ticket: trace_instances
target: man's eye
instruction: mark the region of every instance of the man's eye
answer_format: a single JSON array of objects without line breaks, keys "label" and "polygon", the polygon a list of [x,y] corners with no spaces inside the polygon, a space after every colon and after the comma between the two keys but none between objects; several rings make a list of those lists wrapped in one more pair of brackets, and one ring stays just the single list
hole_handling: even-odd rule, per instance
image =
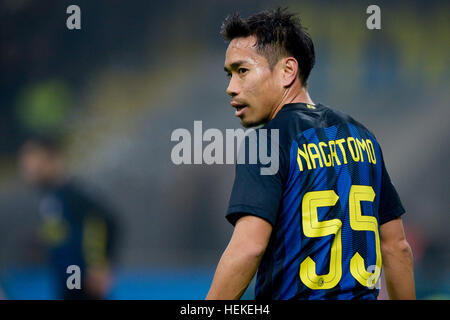
[{"label": "man's eye", "polygon": [[232,74],[231,76],[231,73],[226,73],[226,77],[229,78],[231,78]]},{"label": "man's eye", "polygon": [[243,68],[239,68],[238,71],[239,74],[245,74],[248,70],[249,69]]}]

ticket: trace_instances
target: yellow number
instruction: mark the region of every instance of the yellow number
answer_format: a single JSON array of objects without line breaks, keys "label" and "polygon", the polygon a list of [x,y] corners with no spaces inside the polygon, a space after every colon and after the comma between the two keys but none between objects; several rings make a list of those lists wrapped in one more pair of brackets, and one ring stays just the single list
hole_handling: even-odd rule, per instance
[{"label": "yellow number", "polygon": [[[299,275],[303,283],[310,289],[330,289],[336,286],[340,281],[342,274],[342,252],[341,229],[342,223],[340,219],[334,219],[323,221],[318,220],[317,208],[322,207],[334,206],[340,197],[333,190],[326,190],[322,191],[312,191],[305,194],[302,203],[302,226],[305,236],[310,237],[322,237],[335,234],[331,247],[329,273],[324,275],[316,275],[316,263],[308,256],[300,265]],[[362,285],[370,288],[374,286],[380,275],[381,271],[381,259],[380,242],[378,228],[378,224],[376,218],[371,216],[363,216],[361,213],[361,201],[368,201],[373,202],[375,194],[371,186],[353,185],[350,190],[349,201],[350,227],[356,231],[371,231],[375,233],[376,255],[376,265],[374,273],[366,271],[364,260],[359,253],[355,253],[350,262],[350,271],[353,277]]]},{"label": "yellow number", "polygon": [[314,289],[330,289],[337,285],[342,275],[342,253],[341,230],[342,223],[339,219],[335,219],[324,221],[318,221],[317,207],[334,206],[339,198],[337,194],[332,190],[314,191],[306,193],[303,199],[302,210],[302,224],[305,235],[309,237],[321,237],[334,234],[334,239],[331,248],[331,252],[329,273],[325,275],[316,275],[316,264],[309,256],[300,264],[300,277],[307,287]]},{"label": "yellow number", "polygon": [[375,193],[372,187],[360,185],[353,185],[350,190],[349,201],[350,225],[353,230],[362,231],[371,231],[375,233],[376,259],[376,265],[374,273],[366,271],[364,260],[358,252],[355,253],[350,262],[350,271],[353,277],[362,285],[368,287],[373,287],[380,276],[382,260],[381,256],[379,232],[378,231],[378,224],[376,218],[371,216],[362,216],[361,209],[360,201],[368,201],[373,202],[375,197]]}]

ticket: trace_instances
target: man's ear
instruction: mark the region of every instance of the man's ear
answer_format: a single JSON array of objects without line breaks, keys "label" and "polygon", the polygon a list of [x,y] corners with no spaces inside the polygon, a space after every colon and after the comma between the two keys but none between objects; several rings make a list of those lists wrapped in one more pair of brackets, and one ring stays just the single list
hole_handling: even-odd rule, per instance
[{"label": "man's ear", "polygon": [[284,58],[279,61],[281,70],[281,80],[282,84],[284,87],[288,87],[292,85],[295,80],[297,79],[298,71],[298,63],[296,59],[292,57],[286,57],[288,58]]}]

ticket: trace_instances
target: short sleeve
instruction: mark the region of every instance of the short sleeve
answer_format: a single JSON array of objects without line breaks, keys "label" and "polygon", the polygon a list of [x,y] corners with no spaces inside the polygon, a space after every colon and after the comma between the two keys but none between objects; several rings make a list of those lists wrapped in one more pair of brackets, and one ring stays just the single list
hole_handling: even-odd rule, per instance
[{"label": "short sleeve", "polygon": [[379,214],[379,219],[380,225],[390,221],[399,217],[406,212],[401,202],[398,194],[390,178],[385,166],[384,159],[382,165],[382,176],[380,197]]},{"label": "short sleeve", "polygon": [[[283,174],[286,168],[283,153],[278,139],[275,140],[271,130],[267,130],[267,148],[264,148],[271,159],[271,163],[267,165],[267,160],[261,162],[259,151],[256,163],[249,163],[249,151],[253,148],[244,147],[246,162],[242,164],[236,164],[235,177],[226,217],[231,224],[235,225],[239,218],[247,215],[251,215],[259,217],[267,221],[273,226],[275,225],[280,204],[283,192],[284,180]],[[272,174],[262,174],[262,169],[270,166],[278,169]],[[257,143],[258,151],[262,144],[265,140],[260,138],[262,132],[260,128],[257,135],[258,139]],[[278,161],[275,166],[274,161]]]}]

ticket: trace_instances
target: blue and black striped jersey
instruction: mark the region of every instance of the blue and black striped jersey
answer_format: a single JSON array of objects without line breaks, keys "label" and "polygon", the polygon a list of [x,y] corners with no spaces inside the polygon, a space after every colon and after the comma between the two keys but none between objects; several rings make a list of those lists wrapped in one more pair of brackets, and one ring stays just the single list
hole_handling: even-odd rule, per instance
[{"label": "blue and black striped jersey", "polygon": [[381,272],[381,255],[379,229],[380,225],[398,217],[405,212],[385,167],[381,148],[374,135],[361,124],[349,116],[321,104],[313,105],[294,103],[285,105],[276,116],[261,129],[256,129],[258,136],[263,128],[267,131],[278,130],[279,141],[273,141],[268,133],[267,144],[277,144],[279,156],[279,170],[273,175],[262,175],[260,170],[263,166],[259,160],[254,164],[237,164],[235,180],[226,217],[233,225],[241,216],[254,215],[269,221],[273,228],[271,238],[258,270],[255,290],[257,299],[375,299],[378,294],[376,283]]}]

